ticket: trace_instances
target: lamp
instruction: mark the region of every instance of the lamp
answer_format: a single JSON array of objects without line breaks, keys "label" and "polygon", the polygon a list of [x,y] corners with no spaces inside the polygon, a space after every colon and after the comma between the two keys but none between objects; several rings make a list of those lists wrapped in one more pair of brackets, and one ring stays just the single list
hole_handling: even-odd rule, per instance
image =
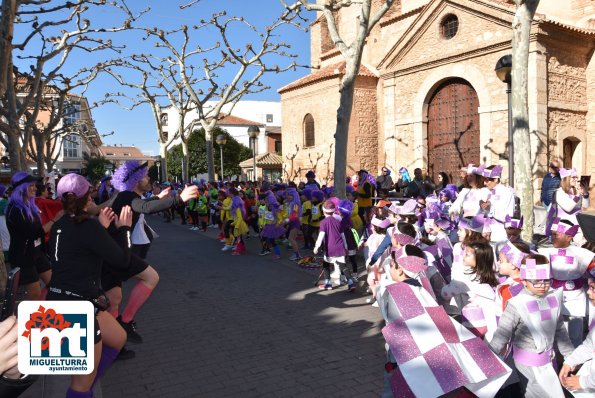
[{"label": "lamp", "polygon": [[114,167],[112,163],[107,163],[105,166],[105,175],[108,176],[112,176],[112,172]]},{"label": "lamp", "polygon": [[508,104],[508,153],[509,175],[509,184],[512,188],[514,185],[514,157],[513,134],[512,122],[511,85],[512,55],[508,54],[500,58],[497,62],[495,69],[497,77],[503,82],[507,84],[507,89],[506,89]]},{"label": "lamp", "polygon": [[225,136],[223,134],[219,134],[216,138],[216,143],[219,145],[220,149],[220,163],[221,169],[220,167],[221,177],[221,181],[225,180],[224,179],[223,157],[223,152],[222,147],[226,144],[227,140]]},{"label": "lamp", "polygon": [[259,135],[260,131],[260,129],[255,125],[251,125],[248,129],[248,134],[252,148],[253,152],[253,180],[257,182],[256,165],[256,141]]},{"label": "lamp", "polygon": [[155,164],[158,170],[158,181],[160,182],[162,180],[161,175],[160,169],[161,163],[161,159],[160,161],[159,159],[155,161]]}]

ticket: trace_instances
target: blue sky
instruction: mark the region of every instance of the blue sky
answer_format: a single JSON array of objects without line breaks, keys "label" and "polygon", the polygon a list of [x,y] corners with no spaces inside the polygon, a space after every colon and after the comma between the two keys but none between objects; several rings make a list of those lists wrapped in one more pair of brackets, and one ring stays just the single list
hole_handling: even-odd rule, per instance
[{"label": "blue sky", "polygon": [[[180,10],[178,6],[189,1],[135,0],[127,0],[128,7],[134,12],[149,6],[151,10],[136,22],[136,26],[151,27],[155,26],[164,30],[173,29],[185,24],[189,26],[199,24],[201,19],[209,19],[213,13],[225,10],[228,15],[241,16],[261,30],[273,21],[284,11],[279,0],[203,0],[189,9]],[[93,110],[93,116],[98,130],[102,135],[113,131],[114,134],[103,138],[104,143],[109,144],[134,145],[149,153],[158,154],[157,136],[152,115],[149,106],[142,106],[131,111],[123,109],[115,104],[108,104]],[[264,92],[245,97],[254,100],[280,100],[277,89],[307,74],[309,69],[299,67],[296,71],[266,75],[262,82],[272,88]],[[279,39],[291,45],[289,52],[299,55],[295,62],[308,66],[310,59],[309,34],[294,27],[286,27],[280,33]],[[112,42],[127,45],[121,56],[134,53],[157,54],[160,50],[155,48],[152,41],[143,41],[139,32],[127,32],[111,36]],[[127,90],[120,86],[111,78],[106,76],[96,80],[86,93],[90,103],[102,100],[107,94]],[[107,27],[118,25],[122,19],[120,14],[105,6],[93,12],[90,18],[92,24]],[[69,60],[67,69],[71,68],[75,70],[88,64],[90,60],[96,61],[108,57],[110,54],[75,52]],[[202,29],[195,42],[200,44],[203,48],[217,40],[216,32]],[[234,44],[243,49],[246,42],[251,40],[249,33],[238,30],[233,37]],[[291,62],[280,58],[270,61],[283,66]],[[314,16],[314,12],[305,12],[311,21]],[[221,77],[224,84],[226,77],[224,72]]]}]

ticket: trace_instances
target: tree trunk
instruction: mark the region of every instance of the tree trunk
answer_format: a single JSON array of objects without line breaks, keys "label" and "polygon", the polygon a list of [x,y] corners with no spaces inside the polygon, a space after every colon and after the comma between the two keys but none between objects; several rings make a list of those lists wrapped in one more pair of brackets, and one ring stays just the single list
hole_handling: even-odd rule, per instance
[{"label": "tree trunk", "polygon": [[335,134],[335,149],[333,182],[335,195],[340,198],[345,198],[346,194],[345,190],[346,172],[347,167],[346,163],[349,132],[349,124],[352,111],[356,69],[348,63],[346,67],[346,74],[342,79],[340,91],[340,105],[337,111],[337,124]]},{"label": "tree trunk", "polygon": [[38,177],[45,177],[46,173],[44,154],[44,147],[45,147],[43,139],[40,137],[35,137],[36,153],[36,158],[35,158],[37,169]]},{"label": "tree trunk", "polygon": [[168,181],[168,173],[167,160],[167,156],[166,143],[160,142],[159,143],[160,147],[161,167],[160,165],[161,176],[158,176],[164,181]]},{"label": "tree trunk", "polygon": [[188,150],[188,144],[186,140],[182,140],[182,150],[183,154],[182,159],[182,178],[183,182],[189,181],[188,170],[189,157]]},{"label": "tree trunk", "polygon": [[6,92],[8,83],[8,74],[12,72],[11,64],[12,56],[12,42],[14,30],[14,21],[17,9],[17,0],[3,0],[1,8],[0,25],[0,98],[2,98]]},{"label": "tree trunk", "polygon": [[532,239],[534,223],[533,204],[533,189],[531,151],[528,100],[528,69],[530,32],[533,18],[540,0],[516,0],[518,7],[513,21],[512,58],[512,107],[515,169],[514,184],[521,201],[520,208],[525,221],[525,227],[522,234],[523,239],[530,242]]},{"label": "tree trunk", "polygon": [[23,153],[24,150],[21,146],[19,138],[20,133],[17,129],[17,131],[11,131],[7,136],[9,145],[8,150],[9,154],[11,171],[14,173],[18,171],[29,171],[26,162],[26,157]]},{"label": "tree trunk", "polygon": [[215,181],[214,158],[213,143],[212,134],[213,128],[205,128],[206,152],[207,159],[208,179],[210,181]]}]

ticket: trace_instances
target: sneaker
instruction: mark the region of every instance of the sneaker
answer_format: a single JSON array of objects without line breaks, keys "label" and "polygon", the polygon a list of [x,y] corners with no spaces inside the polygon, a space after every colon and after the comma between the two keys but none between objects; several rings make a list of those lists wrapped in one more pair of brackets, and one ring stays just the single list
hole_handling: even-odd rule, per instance
[{"label": "sneaker", "polygon": [[130,359],[135,358],[135,352],[132,350],[130,350],[125,347],[123,347],[120,351],[116,358],[116,360],[126,360]]},{"label": "sneaker", "polygon": [[355,283],[359,282],[359,279],[357,274],[353,273],[352,272],[351,278]]},{"label": "sneaker", "polygon": [[356,289],[356,287],[353,281],[351,280],[349,280],[348,283],[348,291],[350,292],[354,292]]},{"label": "sneaker", "polygon": [[225,239],[220,239],[219,242],[222,243],[226,243],[227,240]]},{"label": "sneaker", "polygon": [[261,251],[260,255],[263,256],[270,254],[271,254],[271,251],[267,250],[262,250],[264,251]]},{"label": "sneaker", "polygon": [[291,261],[296,261],[301,259],[301,256],[297,254],[292,255],[289,259]]},{"label": "sneaker", "polygon": [[329,282],[324,284],[319,285],[319,289],[324,290],[332,290],[333,288],[332,284]]},{"label": "sneaker", "polygon": [[221,250],[222,251],[228,251],[232,250],[233,246],[229,245],[226,244]]},{"label": "sneaker", "polygon": [[346,277],[344,277],[346,276],[341,274],[340,277],[340,284],[347,284],[347,282],[348,282]]},{"label": "sneaker", "polygon": [[280,255],[276,255],[272,258],[275,260],[277,260],[281,259],[281,256]]},{"label": "sneaker", "polygon": [[237,249],[237,245],[233,245],[232,247],[232,251],[233,249],[234,251]]},{"label": "sneaker", "polygon": [[121,318],[121,316],[118,316],[117,320],[122,327],[126,332],[127,334],[127,338],[128,342],[137,343],[142,343],[142,338],[138,333],[136,330],[136,324],[133,320],[128,323],[123,322]]}]

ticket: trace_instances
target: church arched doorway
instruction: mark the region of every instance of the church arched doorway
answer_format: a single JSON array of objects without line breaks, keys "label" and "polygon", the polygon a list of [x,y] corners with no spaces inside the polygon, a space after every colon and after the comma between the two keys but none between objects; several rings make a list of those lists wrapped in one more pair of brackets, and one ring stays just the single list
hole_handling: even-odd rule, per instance
[{"label": "church arched doorway", "polygon": [[458,183],[460,168],[471,163],[480,164],[480,136],[479,115],[478,111],[479,103],[478,97],[476,92],[468,81],[458,78],[454,78],[445,81],[438,86],[428,102],[428,122],[427,126],[428,148],[428,166],[429,175],[436,181],[439,172],[443,171],[447,173],[452,183]]}]

